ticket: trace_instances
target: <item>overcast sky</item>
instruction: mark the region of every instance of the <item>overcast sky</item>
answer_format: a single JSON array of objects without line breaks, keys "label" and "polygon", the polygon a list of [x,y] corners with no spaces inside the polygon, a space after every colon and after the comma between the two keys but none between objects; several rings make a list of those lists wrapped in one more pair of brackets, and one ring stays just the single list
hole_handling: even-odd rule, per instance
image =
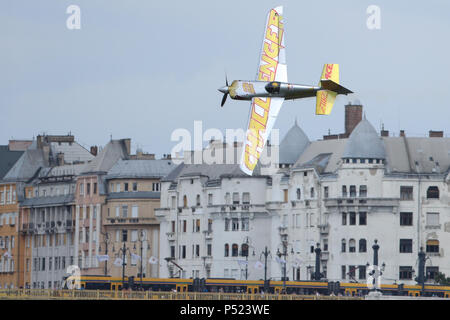
[{"label": "overcast sky", "polygon": [[[330,117],[316,116],[314,98],[285,102],[275,125],[283,136],[293,124],[295,118],[312,141],[328,133],[344,132],[344,105],[350,100],[360,99],[368,120],[379,130],[381,123],[396,136],[401,128],[410,136],[426,136],[429,130],[444,130],[446,136],[450,136],[450,105],[449,101],[450,49],[450,1],[431,1],[270,1],[173,1],[51,0],[41,1],[3,0],[0,4],[0,143],[6,145],[9,139],[30,139],[40,133],[63,134],[71,132],[83,146],[105,145],[109,139],[131,138],[133,151],[138,144],[144,151],[161,155],[169,152],[176,143],[169,140],[173,129],[184,128],[193,131],[194,120],[203,120],[203,128],[246,128],[250,102],[228,100],[224,108],[220,108],[221,94],[216,89],[224,85],[225,69],[229,79],[255,79],[266,13],[278,4],[284,6],[288,76],[290,82],[317,85],[324,63],[340,63],[340,83],[356,93],[352,96],[339,96]],[[81,8],[81,30],[70,30],[66,27],[67,7],[73,3]],[[366,8],[373,3],[381,8],[381,30],[368,30]]]}]

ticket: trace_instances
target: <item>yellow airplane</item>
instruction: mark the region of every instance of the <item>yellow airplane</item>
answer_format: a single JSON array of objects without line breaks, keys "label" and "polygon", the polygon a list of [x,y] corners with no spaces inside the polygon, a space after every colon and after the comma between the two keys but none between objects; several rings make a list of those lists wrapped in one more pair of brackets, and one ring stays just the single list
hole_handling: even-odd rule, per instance
[{"label": "yellow airplane", "polygon": [[325,64],[322,73],[318,86],[312,86],[288,83],[287,76],[287,68],[285,52],[283,13],[283,7],[280,6],[270,10],[267,16],[261,53],[259,67],[257,71],[256,81],[249,81],[235,80],[229,85],[226,78],[226,85],[218,90],[224,94],[222,99],[221,106],[225,103],[228,95],[234,100],[251,100],[251,111],[248,123],[246,138],[241,158],[241,170],[247,174],[251,175],[260,157],[266,141],[275,122],[284,100],[305,98],[316,96],[316,115],[329,115],[337,95],[342,94],[346,95],[353,92],[339,84],[339,64]]}]

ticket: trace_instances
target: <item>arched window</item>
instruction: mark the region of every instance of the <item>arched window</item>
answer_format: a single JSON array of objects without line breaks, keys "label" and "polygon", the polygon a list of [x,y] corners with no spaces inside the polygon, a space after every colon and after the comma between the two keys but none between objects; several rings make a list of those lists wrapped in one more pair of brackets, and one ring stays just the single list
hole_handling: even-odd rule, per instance
[{"label": "arched window", "polygon": [[185,207],[186,209],[187,205],[187,197],[185,194],[183,197],[183,207]]},{"label": "arched window", "polygon": [[359,252],[367,252],[367,243],[365,239],[360,239],[359,242]]},{"label": "arched window", "polygon": [[233,257],[237,257],[238,255],[239,248],[237,244],[233,244],[232,247],[232,255]]},{"label": "arched window", "polygon": [[349,252],[356,252],[356,241],[354,239],[350,239],[349,242]]},{"label": "arched window", "polygon": [[342,239],[341,244],[341,252],[346,252],[346,240],[344,239]]},{"label": "arched window", "polygon": [[430,186],[427,190],[427,199],[439,199],[439,188],[436,186]]},{"label": "arched window", "polygon": [[229,244],[225,244],[224,248],[225,248],[224,256],[227,257],[229,256]]},{"label": "arched window", "polygon": [[245,257],[248,256],[248,251],[249,247],[248,244],[245,243],[241,245],[241,256]]},{"label": "arched window", "polygon": [[297,198],[297,200],[300,200],[301,198],[301,192],[300,188],[297,188],[296,192]]},{"label": "arched window", "polygon": [[200,196],[201,195],[197,194],[196,199],[196,205],[199,206],[200,206]]}]

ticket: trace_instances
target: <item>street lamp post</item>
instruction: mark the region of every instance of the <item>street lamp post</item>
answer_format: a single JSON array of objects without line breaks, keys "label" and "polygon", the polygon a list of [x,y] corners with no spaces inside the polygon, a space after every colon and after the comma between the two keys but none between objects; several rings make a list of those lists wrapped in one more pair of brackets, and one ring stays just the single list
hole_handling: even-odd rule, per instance
[{"label": "street lamp post", "polygon": [[125,286],[125,267],[126,265],[125,261],[127,249],[130,254],[132,252],[126,246],[125,241],[123,241],[123,247],[121,248],[119,248],[118,254],[119,256],[121,252],[122,254],[122,287],[124,290]]},{"label": "street lamp post", "polygon": [[[248,259],[250,244],[251,242],[249,237],[247,236],[244,243],[245,243],[247,247],[245,248],[247,249],[246,254],[246,263],[245,278],[247,281],[248,277]],[[255,253],[253,250],[253,255],[254,257]]]},{"label": "street lamp post", "polygon": [[139,233],[140,249],[140,255],[141,259],[140,260],[140,282],[141,290],[143,287],[143,243],[146,239],[146,234],[145,230],[141,230],[141,232]]},{"label": "street lamp post", "polygon": [[264,288],[265,292],[267,292],[269,287],[267,281],[267,259],[270,254],[271,257],[271,254],[266,245],[265,250],[265,251],[260,254],[260,261],[261,259],[261,255],[264,255],[265,259],[264,268]]},{"label": "street lamp post", "polygon": [[314,279],[318,281],[321,279],[320,266],[320,256],[321,252],[320,245],[318,242],[316,245],[316,249],[314,250],[316,255],[315,271],[314,278]]},{"label": "street lamp post", "polygon": [[[378,244],[378,240],[376,238],[374,241],[374,245],[372,246],[373,252],[373,266],[374,270],[370,273],[371,276],[375,275],[378,276],[373,278],[374,283],[374,287],[370,290],[377,293],[377,287],[375,284],[378,280],[377,277],[380,277],[385,268],[385,264],[383,261],[382,267],[383,268],[379,269],[378,264],[378,252],[380,248]],[[368,268],[369,264],[369,263],[365,264]],[[378,273],[379,270],[379,275]]]},{"label": "street lamp post", "polygon": [[415,280],[421,285],[421,294],[423,297],[424,292],[425,274],[426,255],[424,251],[423,252],[423,247],[420,247],[420,251],[418,254],[419,261],[418,270],[418,276]]},{"label": "street lamp post", "polygon": [[[287,255],[288,255],[287,250],[288,245],[287,241],[282,241],[283,248],[283,252],[282,254],[278,248],[277,253],[277,254],[280,259],[282,255],[283,257],[284,255],[283,270],[283,293],[286,294],[286,273]],[[291,254],[293,254],[293,248],[291,251]]]},{"label": "street lamp post", "polygon": [[[108,255],[108,245],[110,241],[109,237],[109,233],[107,231],[106,233],[102,233],[104,236],[105,251],[105,255]],[[105,260],[104,273],[106,277],[107,275],[107,266],[108,260]]]}]

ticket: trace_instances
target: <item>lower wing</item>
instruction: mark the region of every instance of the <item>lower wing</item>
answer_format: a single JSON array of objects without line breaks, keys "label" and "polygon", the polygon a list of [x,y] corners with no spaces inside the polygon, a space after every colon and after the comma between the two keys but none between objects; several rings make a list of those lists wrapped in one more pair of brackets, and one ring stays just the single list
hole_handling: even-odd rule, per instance
[{"label": "lower wing", "polygon": [[252,175],[254,169],[261,155],[268,137],[272,129],[282,105],[284,98],[274,97],[269,97],[263,98],[257,97],[252,99],[250,115],[241,157],[240,167],[243,172],[249,175]]}]

